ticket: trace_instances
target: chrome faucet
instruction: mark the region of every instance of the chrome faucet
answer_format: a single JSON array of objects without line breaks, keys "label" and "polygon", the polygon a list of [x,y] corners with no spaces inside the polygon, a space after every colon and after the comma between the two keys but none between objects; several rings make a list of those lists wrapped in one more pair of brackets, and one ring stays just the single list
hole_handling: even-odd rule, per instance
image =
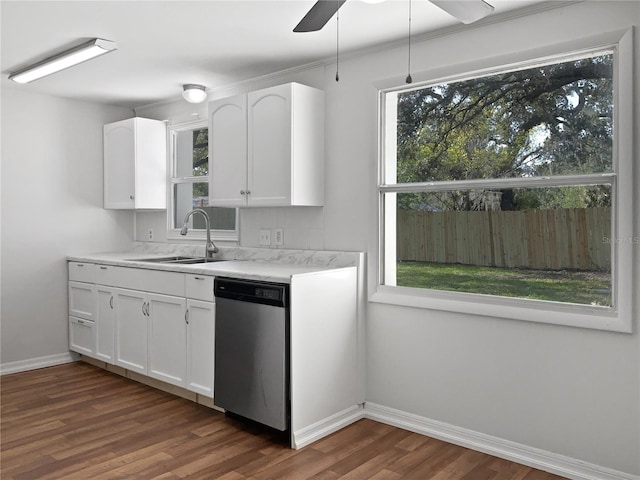
[{"label": "chrome faucet", "polygon": [[204,217],[206,230],[206,238],[205,261],[213,259],[213,254],[218,253],[219,250],[214,244],[211,240],[210,229],[210,222],[209,217],[206,211],[200,208],[196,208],[187,213],[184,219],[183,227],[179,233],[184,236],[188,233],[188,223],[189,219],[193,214],[198,213]]}]

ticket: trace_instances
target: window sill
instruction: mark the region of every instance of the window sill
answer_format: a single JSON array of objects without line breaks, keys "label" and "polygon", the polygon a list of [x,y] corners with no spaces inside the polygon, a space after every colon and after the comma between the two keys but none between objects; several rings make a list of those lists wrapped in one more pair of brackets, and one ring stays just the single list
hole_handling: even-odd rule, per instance
[{"label": "window sill", "polygon": [[623,333],[632,333],[631,318],[621,314],[613,308],[534,300],[515,299],[495,296],[400,287],[378,285],[376,291],[370,295],[370,302],[474,315],[584,328]]}]

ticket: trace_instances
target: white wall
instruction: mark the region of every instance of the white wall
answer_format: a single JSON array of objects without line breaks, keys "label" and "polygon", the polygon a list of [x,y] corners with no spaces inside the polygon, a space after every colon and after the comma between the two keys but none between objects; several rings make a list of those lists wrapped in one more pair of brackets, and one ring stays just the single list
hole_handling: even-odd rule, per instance
[{"label": "white wall", "polygon": [[[638,331],[640,296],[635,303],[634,334],[619,334],[370,303],[367,315],[367,401],[630,474],[640,475],[640,338]],[[377,242],[376,194],[377,150],[376,84],[391,80],[402,86],[406,73],[406,45],[360,56],[343,56],[339,83],[334,82],[335,66],[282,76],[278,82],[299,81],[323,88],[326,94],[326,203],[323,209],[264,209],[242,212],[241,244],[248,246],[256,245],[258,228],[283,226],[286,247],[368,251],[369,266],[369,290],[375,289]],[[522,52],[595,34],[640,26],[640,4],[636,2],[581,2],[492,25],[463,27],[455,33],[414,43],[412,59],[414,80],[428,75],[424,73],[497,56],[517,58]],[[184,102],[138,110],[139,114],[153,118],[177,118],[185,115]],[[164,226],[163,214],[139,214],[137,231],[144,232],[147,224]],[[635,235],[640,236],[640,188],[635,191]],[[635,31],[635,78],[640,78],[640,38]],[[635,148],[635,185],[640,185],[639,147],[637,138]],[[636,80],[635,120],[640,119],[640,91]],[[635,291],[640,291],[640,268],[635,267]],[[256,81],[251,87],[269,86],[273,79]],[[236,93],[220,91],[214,96]],[[636,265],[640,256],[636,248]]]},{"label": "white wall", "polygon": [[[638,334],[638,316],[640,301],[635,299],[634,335],[619,334],[369,303],[367,320],[367,401],[627,473],[640,475],[640,338]],[[413,48],[414,79],[420,77],[420,70],[444,68],[451,64],[522,52],[547,44],[640,25],[640,4],[636,2],[586,2],[495,25],[474,29],[429,41]],[[343,96],[341,106],[345,114],[332,116],[329,145],[372,144],[374,129],[349,139],[347,132],[351,126],[368,121],[359,112],[369,109],[373,100]],[[376,57],[372,55],[350,63],[363,91],[369,88],[370,81],[395,76],[401,81],[406,50],[401,48]],[[374,157],[354,159],[363,171],[366,184],[351,186],[357,190],[372,184]],[[370,289],[375,288],[375,249],[369,247]],[[640,79],[640,44],[636,31],[635,52],[635,77]],[[634,201],[636,216],[635,235],[638,235],[640,204],[637,188]],[[635,151],[635,165],[636,185],[640,185],[637,137]],[[640,291],[640,276],[636,264],[635,291]],[[344,66],[340,77],[348,79],[352,73]],[[375,222],[375,212],[369,208],[369,222]],[[329,98],[340,87],[329,88]],[[636,99],[640,93],[639,84],[636,80]],[[635,249],[635,263],[640,257],[640,252]],[[374,194],[369,205],[376,205]],[[640,111],[636,102],[636,121]]]},{"label": "white wall", "polygon": [[67,283],[66,255],[87,252],[112,251],[126,248],[132,242],[133,218],[131,213],[103,210],[103,177],[102,124],[133,116],[130,110],[28,93],[26,87],[2,88],[1,106],[2,110],[1,259],[1,364],[5,367],[9,363],[68,353]]},{"label": "white wall", "polygon": [[[290,208],[267,208],[243,209],[239,211],[240,237],[238,242],[215,241],[216,245],[240,244],[245,247],[259,247],[259,229],[283,228],[284,232],[284,245],[280,248],[326,250],[324,218],[327,208],[309,207],[292,207]],[[253,80],[240,85],[214,91],[209,93],[208,101],[293,81],[324,89],[325,70],[322,66]],[[136,109],[136,115],[143,117],[169,121],[171,125],[207,118],[207,103],[196,105],[181,100],[176,102],[162,103]],[[167,223],[166,212],[138,212],[136,216],[135,238],[139,241],[146,241],[148,229],[153,229],[155,241],[162,242],[172,242],[166,238],[166,227]],[[191,242],[201,244],[203,240],[191,240],[188,236],[174,241],[174,243],[187,243]],[[328,186],[326,191],[337,190]]]}]

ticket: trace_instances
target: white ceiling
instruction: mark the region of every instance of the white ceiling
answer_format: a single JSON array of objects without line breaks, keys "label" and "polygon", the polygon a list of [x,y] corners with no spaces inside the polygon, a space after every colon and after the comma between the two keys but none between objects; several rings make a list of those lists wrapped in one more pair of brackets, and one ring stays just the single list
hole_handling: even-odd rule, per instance
[{"label": "white ceiling", "polygon": [[[336,48],[336,24],[334,18],[321,32],[293,34],[292,30],[316,0],[198,1],[1,1],[0,5],[1,25],[1,59],[2,87],[22,88],[28,91],[124,106],[132,108],[157,102],[179,98],[183,83],[198,83],[214,88],[334,57]],[[407,38],[408,0],[394,0],[373,4],[357,0],[348,0],[340,10],[340,50],[344,53]],[[93,37],[116,41],[117,51],[26,85],[17,85],[7,79],[9,73]],[[412,32],[416,35],[457,25],[458,21],[426,0],[412,0]],[[496,8],[494,16],[530,7],[541,0],[489,0]]]}]

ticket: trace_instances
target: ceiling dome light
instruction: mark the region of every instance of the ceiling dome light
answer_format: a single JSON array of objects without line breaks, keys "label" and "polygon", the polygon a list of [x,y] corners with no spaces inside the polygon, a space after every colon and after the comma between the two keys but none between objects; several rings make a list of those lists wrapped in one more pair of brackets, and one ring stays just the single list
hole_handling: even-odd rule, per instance
[{"label": "ceiling dome light", "polygon": [[182,95],[185,100],[191,103],[201,103],[207,99],[206,86],[195,84],[184,84],[183,87],[183,91]]}]

